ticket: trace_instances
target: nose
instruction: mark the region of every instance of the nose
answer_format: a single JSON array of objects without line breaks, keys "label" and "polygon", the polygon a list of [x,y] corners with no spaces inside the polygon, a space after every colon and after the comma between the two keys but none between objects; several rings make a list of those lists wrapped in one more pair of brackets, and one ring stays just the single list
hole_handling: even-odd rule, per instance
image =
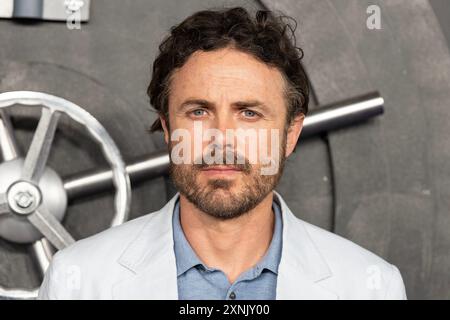
[{"label": "nose", "polygon": [[231,113],[232,112],[230,112],[224,111],[216,113],[216,114],[213,120],[210,124],[209,129],[213,129],[215,132],[220,131],[220,136],[218,136],[214,132],[214,141],[215,143],[225,145],[226,143],[227,130],[232,130],[229,132],[232,132],[235,128],[236,123],[235,122]]},{"label": "nose", "polygon": [[236,123],[234,121],[232,112],[227,111],[217,112],[214,123],[215,128],[222,131],[224,134],[226,130],[227,129],[234,129]]}]

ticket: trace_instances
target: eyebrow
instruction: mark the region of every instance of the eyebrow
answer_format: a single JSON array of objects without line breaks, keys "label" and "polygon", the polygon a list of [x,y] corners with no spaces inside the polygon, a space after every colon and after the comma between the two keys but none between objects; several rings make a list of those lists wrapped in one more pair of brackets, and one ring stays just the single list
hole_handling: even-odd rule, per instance
[{"label": "eyebrow", "polygon": [[[232,103],[232,106],[239,108],[259,107],[260,108],[264,110],[269,111],[269,109],[266,104],[258,100],[250,100],[246,101],[237,101]],[[185,108],[190,105],[199,105],[205,107],[214,108],[215,104],[214,103],[204,99],[188,99],[181,103],[179,109],[181,110]]]},{"label": "eyebrow", "polygon": [[262,102],[258,100],[250,100],[248,101],[238,101],[233,103],[232,105],[238,107],[258,107],[264,110],[268,110],[268,107]]},{"label": "eyebrow", "polygon": [[180,104],[179,109],[181,109],[181,110],[189,106],[190,105],[201,105],[199,106],[209,107],[213,106],[213,103],[203,99],[191,99],[193,98],[185,100],[183,103]]}]

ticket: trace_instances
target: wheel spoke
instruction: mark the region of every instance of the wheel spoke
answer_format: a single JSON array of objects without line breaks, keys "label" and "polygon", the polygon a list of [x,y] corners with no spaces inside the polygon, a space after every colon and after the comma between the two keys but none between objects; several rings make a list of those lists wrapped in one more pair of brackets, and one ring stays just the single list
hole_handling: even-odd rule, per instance
[{"label": "wheel spoke", "polygon": [[45,238],[37,241],[33,243],[30,249],[33,257],[40,272],[42,279],[50,264],[55,250],[48,240]]},{"label": "wheel spoke", "polygon": [[0,215],[4,214],[9,213],[9,206],[7,201],[7,197],[5,193],[1,193],[3,194],[0,194]]},{"label": "wheel spoke", "polygon": [[56,112],[43,108],[41,117],[30,147],[26,156],[26,157],[22,174],[22,179],[37,183],[39,180],[45,167],[53,140],[60,114]]},{"label": "wheel spoke", "polygon": [[48,212],[44,206],[41,206],[34,212],[27,217],[28,219],[44,236],[46,238],[59,250],[64,248],[75,242],[75,241],[71,236],[54,216]]},{"label": "wheel spoke", "polygon": [[0,111],[0,151],[2,155],[3,161],[7,161],[12,160],[18,157],[19,153],[17,145],[14,135],[13,128],[6,110],[2,108]]}]

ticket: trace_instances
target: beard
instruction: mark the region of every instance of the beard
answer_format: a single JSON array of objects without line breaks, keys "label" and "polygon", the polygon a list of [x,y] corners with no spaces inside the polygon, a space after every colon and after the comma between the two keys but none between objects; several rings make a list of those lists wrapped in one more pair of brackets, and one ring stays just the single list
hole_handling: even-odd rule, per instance
[{"label": "beard", "polygon": [[[208,179],[206,183],[199,182],[199,178],[202,170],[215,166],[204,163],[203,159],[194,162],[194,164],[174,164],[170,161],[169,172],[170,176],[177,190],[190,202],[197,208],[208,215],[218,219],[225,220],[236,218],[241,216],[256,207],[277,185],[282,175],[285,162],[285,140],[281,143],[278,172],[272,175],[262,175],[260,172],[261,165],[253,165],[245,158],[245,163],[241,164],[237,164],[238,157],[236,155],[233,163],[230,167],[240,170],[240,178],[233,179],[215,178]],[[170,155],[172,150],[172,146],[170,146]],[[225,155],[222,163],[225,163]]]}]

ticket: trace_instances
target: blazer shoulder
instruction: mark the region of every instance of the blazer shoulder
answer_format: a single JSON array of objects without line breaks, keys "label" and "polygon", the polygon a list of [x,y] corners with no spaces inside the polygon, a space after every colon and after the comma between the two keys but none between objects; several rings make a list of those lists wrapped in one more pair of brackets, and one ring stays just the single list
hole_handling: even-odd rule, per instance
[{"label": "blazer shoulder", "polygon": [[402,277],[398,268],[374,253],[351,241],[341,236],[299,219],[299,223],[303,224],[308,234],[316,248],[329,267],[333,275],[330,280],[334,287],[339,288],[347,288],[340,292],[341,297],[348,299],[364,297],[371,299],[406,299],[405,289]]},{"label": "blazer shoulder", "polygon": [[139,234],[146,224],[150,222],[151,218],[154,213],[150,213],[128,221],[120,225],[112,227],[89,237],[77,241],[65,249],[58,251],[57,255],[61,258],[77,261],[88,256],[92,258],[109,258],[108,260],[120,253],[122,248],[123,248]]},{"label": "blazer shoulder", "polygon": [[354,265],[360,263],[366,264],[369,263],[379,264],[388,268],[389,263],[379,256],[374,253],[350,240],[332,232],[319,227],[304,221],[302,221],[308,234],[323,256],[326,260],[332,262],[337,259],[341,263],[348,263]]},{"label": "blazer shoulder", "polygon": [[[127,247],[141,232],[146,225],[151,222],[157,211],[128,221],[121,225],[113,227],[92,236],[78,241],[66,248],[59,251],[54,255],[51,263],[45,275],[44,280],[39,291],[39,299],[78,299],[84,297],[96,297],[96,292],[100,297],[101,288],[96,287],[108,287],[110,279],[114,279],[121,272],[116,262],[122,253]],[[82,288],[68,288],[67,284],[70,283],[76,284],[78,277]]]}]

